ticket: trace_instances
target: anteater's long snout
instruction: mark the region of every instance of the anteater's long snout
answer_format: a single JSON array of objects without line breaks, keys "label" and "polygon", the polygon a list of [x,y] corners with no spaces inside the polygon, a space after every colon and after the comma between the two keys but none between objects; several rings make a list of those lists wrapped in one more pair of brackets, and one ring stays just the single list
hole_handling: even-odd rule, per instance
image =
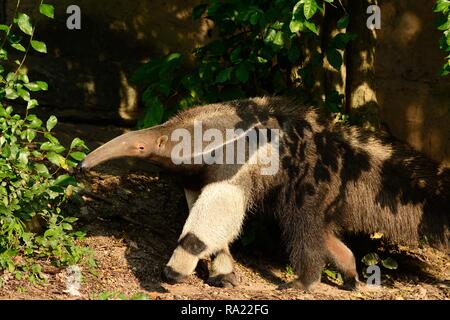
[{"label": "anteater's long snout", "polygon": [[76,170],[79,173],[86,172],[92,168],[104,162],[118,158],[129,157],[148,158],[155,152],[155,138],[159,134],[153,129],[144,129],[144,130],[129,132],[117,137],[110,141],[104,144],[87,155],[84,160],[77,165]]}]

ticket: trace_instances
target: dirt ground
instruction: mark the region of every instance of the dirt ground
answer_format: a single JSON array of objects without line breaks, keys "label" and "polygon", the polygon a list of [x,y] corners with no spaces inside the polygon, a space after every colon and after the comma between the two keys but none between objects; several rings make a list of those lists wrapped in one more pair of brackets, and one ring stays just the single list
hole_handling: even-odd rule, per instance
[{"label": "dirt ground", "polygon": [[[206,284],[208,261],[202,262],[194,275],[189,278],[186,283],[171,285],[161,282],[160,274],[176,245],[179,233],[187,216],[187,208],[181,188],[167,175],[148,168],[141,163],[131,163],[127,161],[116,161],[100,167],[85,178],[86,192],[84,196],[85,203],[80,207],[78,226],[86,229],[88,236],[83,243],[93,249],[98,266],[93,273],[82,266],[82,281],[78,296],[69,294],[67,288],[69,270],[50,267],[44,269],[49,280],[42,284],[32,284],[14,279],[6,274],[2,275],[3,285],[0,289],[0,299],[91,299],[143,297],[153,299],[397,299],[450,299],[450,257],[446,254],[427,247],[412,249],[400,248],[391,253],[399,263],[399,269],[389,273],[390,277],[381,287],[373,288],[361,284],[356,292],[345,291],[325,280],[310,294],[295,289],[279,290],[278,286],[291,279],[292,275],[286,271],[287,262],[281,254],[267,254],[263,250],[249,249],[238,242],[231,250],[236,260],[236,268],[241,281],[240,286],[230,289],[212,287]],[[84,138],[92,149],[122,132],[121,128],[61,124],[59,130],[65,142],[76,136]],[[362,254],[355,250],[357,260],[361,260]]]}]

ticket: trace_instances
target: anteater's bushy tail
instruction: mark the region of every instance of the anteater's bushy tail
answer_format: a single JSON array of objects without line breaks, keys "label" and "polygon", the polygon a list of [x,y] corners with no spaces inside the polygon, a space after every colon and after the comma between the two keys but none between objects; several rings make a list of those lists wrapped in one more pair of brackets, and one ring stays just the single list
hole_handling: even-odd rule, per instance
[{"label": "anteater's bushy tail", "polygon": [[391,155],[381,160],[372,154],[370,169],[366,173],[362,173],[361,182],[355,182],[356,188],[348,193],[348,197],[358,197],[359,200],[347,201],[360,204],[346,213],[348,222],[347,227],[356,231],[365,233],[380,232],[384,234],[386,238],[395,243],[412,245],[424,242],[434,247],[448,251],[450,245],[449,241],[450,233],[449,229],[450,203],[450,169],[443,169],[435,162],[403,145],[385,143],[376,146],[377,152]]}]

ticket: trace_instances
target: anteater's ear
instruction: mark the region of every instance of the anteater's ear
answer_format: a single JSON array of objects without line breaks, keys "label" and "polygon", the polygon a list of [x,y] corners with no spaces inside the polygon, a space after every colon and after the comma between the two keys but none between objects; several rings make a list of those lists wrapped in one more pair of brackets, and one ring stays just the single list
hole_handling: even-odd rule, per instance
[{"label": "anteater's ear", "polygon": [[157,148],[160,149],[164,148],[166,143],[168,140],[169,139],[167,135],[162,135],[164,136],[161,136],[157,139],[156,144]]}]

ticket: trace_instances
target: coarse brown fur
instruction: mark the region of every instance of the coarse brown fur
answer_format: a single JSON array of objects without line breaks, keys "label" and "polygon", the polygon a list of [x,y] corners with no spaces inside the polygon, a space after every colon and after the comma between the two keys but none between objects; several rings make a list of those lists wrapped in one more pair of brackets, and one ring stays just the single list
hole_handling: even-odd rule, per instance
[{"label": "coarse brown fur", "polygon": [[[192,212],[180,239],[180,243],[166,269],[166,277],[177,280],[189,273],[197,258],[219,252],[228,252],[228,245],[239,233],[245,213],[239,214],[240,201],[232,205],[233,197],[227,197],[227,192],[241,194],[246,212],[266,211],[273,212],[279,220],[292,265],[299,276],[298,286],[308,289],[319,280],[323,265],[328,261],[334,262],[343,273],[349,287],[354,288],[357,278],[356,268],[353,253],[338,239],[343,232],[371,233],[380,232],[392,243],[414,245],[423,240],[441,249],[448,250],[449,244],[450,186],[450,170],[441,167],[435,162],[399,142],[353,127],[334,122],[326,113],[313,107],[302,106],[293,99],[281,98],[254,98],[192,108],[182,112],[164,124],[148,131],[153,134],[153,139],[166,135],[176,128],[185,128],[192,132],[193,121],[202,121],[205,128],[215,128],[223,131],[228,128],[261,128],[280,129],[280,169],[277,174],[270,176],[261,175],[258,165],[243,164],[183,165],[176,167],[168,163],[172,142],[168,141],[158,155],[149,155],[148,159],[176,173],[185,189],[200,193],[198,206],[192,198]],[[207,234],[189,220],[193,215],[199,216],[196,221],[212,225]],[[230,237],[218,244],[214,239],[216,226],[219,232],[230,232]],[[227,190],[223,196],[213,188],[222,186]],[[214,201],[206,196],[208,191],[221,205],[214,206]],[[202,211],[210,209],[211,221],[206,221],[209,214]],[[231,204],[227,221],[227,203]],[[212,211],[221,211],[219,216],[214,216]]]}]

